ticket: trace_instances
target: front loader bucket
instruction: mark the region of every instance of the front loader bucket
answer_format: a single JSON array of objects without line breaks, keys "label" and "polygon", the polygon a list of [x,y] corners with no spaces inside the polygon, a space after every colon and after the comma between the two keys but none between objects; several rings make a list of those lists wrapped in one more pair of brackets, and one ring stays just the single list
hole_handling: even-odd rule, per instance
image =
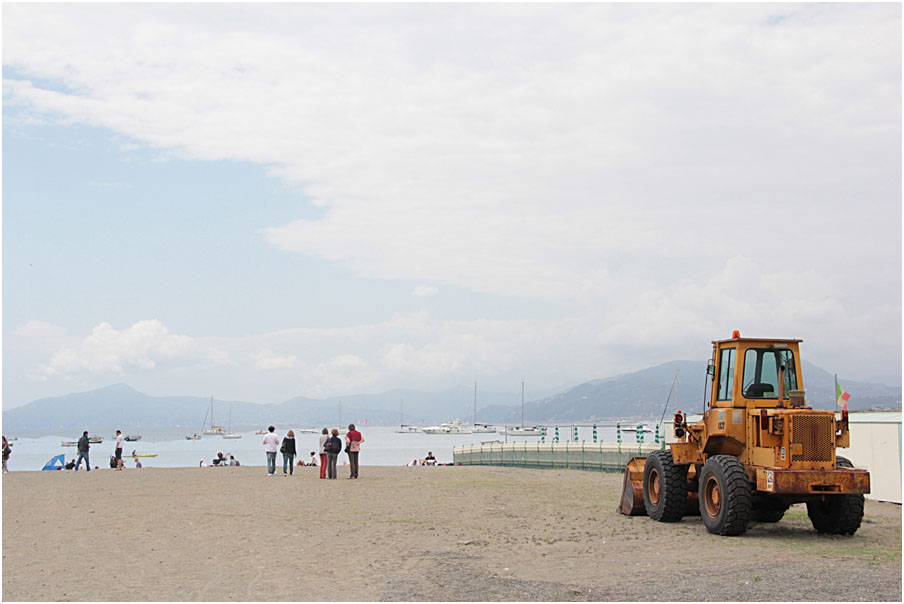
[{"label": "front loader bucket", "polygon": [[626,465],[623,486],[623,491],[621,500],[618,510],[620,513],[631,516],[638,515],[645,515],[646,513],[643,495],[643,476],[646,457],[633,457]]}]

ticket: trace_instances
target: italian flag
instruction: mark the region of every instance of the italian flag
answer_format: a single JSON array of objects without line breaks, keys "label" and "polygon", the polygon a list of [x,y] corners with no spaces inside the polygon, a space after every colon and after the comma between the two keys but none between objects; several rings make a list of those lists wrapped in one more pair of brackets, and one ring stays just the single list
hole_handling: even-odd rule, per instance
[{"label": "italian flag", "polygon": [[848,408],[846,404],[851,395],[843,390],[840,386],[836,380],[836,400],[838,405],[843,405],[844,410]]}]

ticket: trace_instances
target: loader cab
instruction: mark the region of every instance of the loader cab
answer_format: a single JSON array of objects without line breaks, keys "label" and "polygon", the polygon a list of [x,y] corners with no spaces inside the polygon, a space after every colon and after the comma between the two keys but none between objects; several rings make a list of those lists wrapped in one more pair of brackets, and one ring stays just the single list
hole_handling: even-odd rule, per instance
[{"label": "loader cab", "polygon": [[713,355],[709,372],[712,382],[709,407],[734,408],[762,408],[785,407],[793,393],[800,392],[803,388],[801,376],[798,345],[801,340],[771,340],[743,338],[736,331],[731,339],[713,342]]}]

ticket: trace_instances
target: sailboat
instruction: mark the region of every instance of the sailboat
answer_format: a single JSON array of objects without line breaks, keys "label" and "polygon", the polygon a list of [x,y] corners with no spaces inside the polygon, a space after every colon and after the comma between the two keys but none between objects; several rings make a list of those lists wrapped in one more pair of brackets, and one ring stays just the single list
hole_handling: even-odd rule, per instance
[{"label": "sailboat", "polygon": [[236,439],[241,438],[241,435],[236,433],[231,433],[231,411],[232,403],[230,402],[228,421],[228,432],[222,436],[225,439]]},{"label": "sailboat", "polygon": [[475,381],[474,390],[474,421],[471,430],[474,433],[496,433],[496,428],[488,424],[477,422],[477,384]]},{"label": "sailboat", "polygon": [[397,433],[419,433],[420,429],[414,426],[403,424],[403,399],[400,403],[400,428],[395,431]]},{"label": "sailboat", "polygon": [[209,414],[211,422],[210,427],[203,430],[203,435],[216,435],[225,433],[222,427],[218,425],[213,424],[213,397],[211,397],[209,405],[208,412],[205,416],[205,425],[206,423],[207,415]]},{"label": "sailboat", "polygon": [[521,397],[522,408],[521,415],[521,426],[506,427],[504,433],[508,435],[535,436],[541,436],[541,430],[539,426],[525,427],[524,422],[524,382],[522,382]]}]

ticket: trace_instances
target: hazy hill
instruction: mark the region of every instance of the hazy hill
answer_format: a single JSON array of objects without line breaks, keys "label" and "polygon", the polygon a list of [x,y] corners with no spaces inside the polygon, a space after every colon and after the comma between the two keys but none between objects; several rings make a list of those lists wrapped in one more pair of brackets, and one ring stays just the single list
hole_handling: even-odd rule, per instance
[{"label": "hazy hill", "polygon": [[[324,399],[298,397],[276,404],[214,400],[214,423],[226,426],[230,413],[232,425],[263,427],[270,423],[300,426],[333,426],[351,422],[394,425],[402,419],[409,424],[430,424],[460,418],[465,422],[473,419],[474,387],[459,387],[437,392],[402,390]],[[667,413],[673,413],[678,406],[689,412],[702,412],[706,361],[676,361],[634,372],[586,382],[553,395],[525,402],[525,422],[565,422],[634,417],[661,417],[677,371],[680,376],[678,398],[672,390]],[[184,427],[187,432],[201,430],[210,398],[181,396],[153,397],[137,391],[125,384],[116,384],[96,390],[43,399],[3,412],[3,431],[70,429],[100,430],[115,426],[144,427]],[[853,395],[848,404],[850,410],[876,408],[901,409],[901,387],[838,379],[843,388]],[[478,420],[496,423],[521,423],[520,393],[478,392]],[[834,378],[830,373],[805,361],[803,371],[808,403],[816,408],[831,409],[834,405]]]},{"label": "hazy hill", "polygon": [[[704,408],[704,388],[708,383],[706,372],[707,361],[675,361],[646,369],[605,379],[586,382],[559,394],[525,404],[525,419],[533,421],[574,421],[618,417],[660,417],[671,392],[668,413],[673,413],[679,407],[688,412],[702,412]],[[901,409],[901,388],[839,378],[839,384],[853,396],[848,403],[849,410],[861,410],[874,408]],[[808,404],[814,408],[833,409],[835,404],[835,388],[833,375],[807,361],[803,361],[803,378]],[[678,399],[676,407],[676,394],[672,389],[677,369],[679,373]],[[507,416],[508,421],[520,421],[520,408]]]}]

